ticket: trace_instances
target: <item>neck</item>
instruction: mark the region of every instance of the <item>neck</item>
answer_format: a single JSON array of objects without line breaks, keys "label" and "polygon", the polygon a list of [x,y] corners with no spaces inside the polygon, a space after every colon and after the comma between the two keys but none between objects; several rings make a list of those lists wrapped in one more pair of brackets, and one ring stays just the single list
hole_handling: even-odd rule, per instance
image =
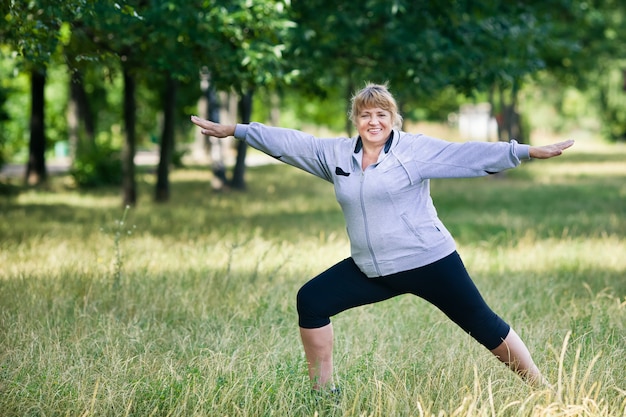
[{"label": "neck", "polygon": [[364,155],[373,156],[378,156],[382,150],[384,148],[385,144],[375,145],[369,144],[365,144],[364,142],[363,147],[363,153]]},{"label": "neck", "polygon": [[367,144],[362,140],[361,136],[358,137],[356,145],[353,153],[357,153],[362,150],[364,146],[369,149],[364,149],[364,153],[374,153],[379,154],[381,149],[384,148],[385,153],[387,153],[391,147],[393,140],[394,134],[393,129],[389,136],[384,144],[378,145],[373,145]]}]

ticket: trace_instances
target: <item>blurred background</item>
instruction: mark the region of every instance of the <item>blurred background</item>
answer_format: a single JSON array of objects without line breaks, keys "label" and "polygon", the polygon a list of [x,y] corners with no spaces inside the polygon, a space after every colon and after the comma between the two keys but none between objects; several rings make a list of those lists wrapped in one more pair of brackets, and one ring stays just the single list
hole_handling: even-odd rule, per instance
[{"label": "blurred background", "polygon": [[614,142],[626,141],[626,7],[621,0],[531,0],[514,2],[463,0],[432,1],[386,0],[341,1],[335,0],[138,0],[134,1],[92,0],[2,0],[0,34],[0,165],[4,166],[0,182],[40,187],[56,169],[69,171],[75,188],[120,184],[124,204],[137,204],[136,165],[154,165],[156,202],[170,199],[169,172],[186,164],[203,164],[213,171],[213,188],[245,188],[245,168],[255,156],[241,143],[203,138],[188,120],[192,114],[226,123],[259,122],[304,130],[323,137],[355,134],[347,116],[350,97],[368,81],[386,83],[398,100],[405,122],[404,130],[416,131],[434,125],[432,132],[450,140],[517,140],[528,143],[564,136]]}]

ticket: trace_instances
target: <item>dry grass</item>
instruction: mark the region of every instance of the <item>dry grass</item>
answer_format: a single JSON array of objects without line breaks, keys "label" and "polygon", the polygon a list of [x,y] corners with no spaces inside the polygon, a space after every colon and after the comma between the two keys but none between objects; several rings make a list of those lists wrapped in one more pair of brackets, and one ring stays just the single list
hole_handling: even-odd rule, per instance
[{"label": "dry grass", "polygon": [[349,253],[342,218],[329,185],[285,166],[262,166],[249,171],[249,193],[210,193],[208,171],[193,168],[173,173],[174,202],[158,206],[149,200],[153,177],[141,176],[142,197],[137,208],[130,209],[123,224],[117,189],[84,194],[59,187],[53,191],[28,191],[1,201],[0,250],[0,406],[3,416],[55,415],[216,416],[626,416],[626,239],[626,150],[622,147],[585,143],[561,159],[529,163],[505,176],[463,181],[436,181],[432,192],[442,218],[457,238],[461,254],[486,299],[524,338],[555,390],[533,390],[524,384],[426,302],[407,296],[345,312],[335,319],[337,378],[343,390],[338,400],[310,394],[296,325],[295,292],[305,280]]}]

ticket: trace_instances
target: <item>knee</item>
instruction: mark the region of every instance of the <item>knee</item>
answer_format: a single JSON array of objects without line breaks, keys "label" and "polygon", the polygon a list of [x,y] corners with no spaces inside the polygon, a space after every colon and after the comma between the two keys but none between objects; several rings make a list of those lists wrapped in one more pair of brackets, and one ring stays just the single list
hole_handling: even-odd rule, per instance
[{"label": "knee", "polygon": [[296,300],[298,314],[301,315],[305,312],[309,312],[313,310],[316,304],[313,302],[314,296],[313,292],[306,284],[300,288],[297,293]]},{"label": "knee", "polygon": [[329,315],[321,310],[322,304],[320,302],[320,298],[310,286],[305,284],[297,293],[297,307],[299,326],[303,328],[317,328],[322,327],[330,323]]}]

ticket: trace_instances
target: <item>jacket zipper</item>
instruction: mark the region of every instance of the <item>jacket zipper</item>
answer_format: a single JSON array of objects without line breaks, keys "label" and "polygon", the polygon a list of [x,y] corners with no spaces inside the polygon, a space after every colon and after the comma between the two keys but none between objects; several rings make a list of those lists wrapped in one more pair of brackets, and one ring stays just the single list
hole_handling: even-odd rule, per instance
[{"label": "jacket zipper", "polygon": [[371,243],[368,223],[365,205],[364,194],[364,185],[365,173],[366,172],[362,171],[360,181],[360,200],[364,224],[366,240],[369,251],[372,258],[375,269],[378,276],[381,276],[379,266]]}]

